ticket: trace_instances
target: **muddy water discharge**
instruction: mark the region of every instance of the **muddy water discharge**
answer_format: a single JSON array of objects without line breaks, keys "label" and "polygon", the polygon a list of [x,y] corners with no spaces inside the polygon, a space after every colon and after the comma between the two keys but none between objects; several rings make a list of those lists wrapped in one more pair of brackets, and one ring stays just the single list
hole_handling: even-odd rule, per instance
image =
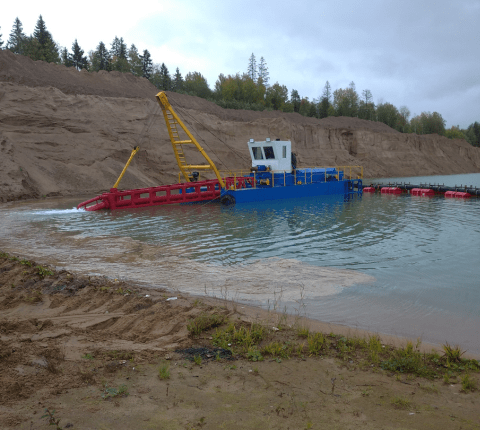
[{"label": "muddy water discharge", "polygon": [[[346,202],[340,198],[283,201],[271,204],[227,208],[214,204],[150,208],[134,211],[98,212],[90,213],[72,209],[81,199],[67,199],[8,205],[0,209],[0,249],[33,257],[39,261],[87,273],[134,280],[150,286],[229,298],[282,310],[285,305],[290,312],[298,311],[320,320],[438,343],[458,343],[471,352],[480,353],[479,327],[480,323],[480,228],[478,222],[480,199],[448,200],[442,197],[424,198],[407,196],[366,195]],[[480,180],[480,175],[469,175],[471,180]]]}]

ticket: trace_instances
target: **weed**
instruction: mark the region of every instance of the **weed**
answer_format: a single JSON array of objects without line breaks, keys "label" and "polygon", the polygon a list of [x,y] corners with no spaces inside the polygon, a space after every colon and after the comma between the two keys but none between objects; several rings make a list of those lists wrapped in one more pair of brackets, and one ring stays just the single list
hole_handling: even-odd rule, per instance
[{"label": "weed", "polygon": [[163,364],[159,369],[158,374],[159,378],[163,380],[168,379],[170,378],[170,374],[169,365],[167,364]]},{"label": "weed", "polygon": [[390,402],[395,408],[400,409],[410,409],[412,405],[410,399],[409,401],[406,397],[402,397],[398,396],[397,397],[393,397],[390,401]]},{"label": "weed", "polygon": [[438,394],[438,388],[436,387],[432,384],[431,386],[426,385],[420,386],[420,389],[424,390],[425,392]]},{"label": "weed", "polygon": [[260,351],[259,351],[255,348],[250,348],[247,353],[247,358],[248,360],[256,362],[257,361],[263,361],[263,356],[262,356]]},{"label": "weed", "polygon": [[303,352],[305,347],[305,345],[303,342],[302,344],[298,344],[296,347],[296,351],[295,352],[297,356],[301,357],[303,356]]},{"label": "weed", "polygon": [[126,288],[124,289],[120,287],[115,291],[116,294],[123,295],[128,295],[132,293],[132,291],[131,290]]},{"label": "weed", "polygon": [[225,329],[216,331],[213,335],[213,344],[225,349],[231,349],[231,345],[235,345],[238,346],[247,352],[265,336],[266,330],[263,326],[253,323],[248,327],[242,325],[238,327],[234,323],[230,323]]},{"label": "weed", "polygon": [[105,382],[104,389],[104,390],[101,396],[104,400],[117,397],[126,397],[129,395],[127,386],[123,384],[118,387],[120,388],[109,387]]},{"label": "weed", "polygon": [[363,397],[366,397],[370,395],[371,393],[371,387],[366,388],[368,389],[362,390],[362,392],[361,393]]},{"label": "weed", "polygon": [[53,425],[56,426],[56,430],[62,430],[62,427],[59,426],[60,419],[58,418],[56,419],[54,415],[55,414],[55,410],[51,411],[47,408],[45,409],[45,413],[41,418],[41,419],[46,418],[48,419],[49,425]]},{"label": "weed", "polygon": [[382,350],[382,346],[380,338],[378,336],[374,335],[375,336],[369,336],[369,338],[367,342],[367,348],[372,352],[380,353]]},{"label": "weed", "polygon": [[200,355],[195,355],[193,359],[194,359],[195,364],[199,366],[202,364],[202,359]]},{"label": "weed", "polygon": [[108,351],[107,350],[106,355],[111,357],[116,360],[133,360],[135,355],[131,352],[112,350],[113,351]]},{"label": "weed", "polygon": [[476,380],[471,378],[470,374],[466,373],[462,378],[461,381],[462,387],[462,391],[466,393],[469,391],[475,391],[477,387],[476,382]]},{"label": "weed", "polygon": [[299,327],[297,330],[297,335],[302,338],[308,338],[310,333],[308,328],[306,327]]},{"label": "weed", "polygon": [[445,372],[444,377],[443,375],[443,380],[444,384],[450,384],[450,376],[448,372]]},{"label": "weed", "polygon": [[253,373],[257,375],[259,374],[259,370],[258,367],[254,367],[253,369]]},{"label": "weed", "polygon": [[20,261],[20,264],[29,266],[30,268],[33,264],[33,263],[25,259],[24,259]]},{"label": "weed", "polygon": [[36,268],[38,271],[38,275],[43,278],[48,276],[52,276],[54,273],[46,268],[42,266],[36,266]]},{"label": "weed", "polygon": [[457,345],[454,347],[450,346],[448,342],[446,344],[442,345],[442,346],[444,353],[444,357],[447,361],[448,362],[452,363],[456,363],[460,362],[461,358],[461,357],[466,351],[462,352],[459,346]]},{"label": "weed", "polygon": [[307,340],[308,346],[308,350],[311,355],[318,355],[324,347],[326,342],[326,340],[325,336],[321,333],[316,333],[308,336]]},{"label": "weed", "polygon": [[32,292],[32,294],[24,298],[26,302],[27,301],[33,303],[37,303],[43,301],[43,294],[40,290],[36,290]]},{"label": "weed", "polygon": [[221,326],[225,321],[226,317],[222,315],[216,314],[209,315],[209,314],[202,313],[202,314],[198,316],[194,319],[189,322],[187,326],[187,330],[189,331],[192,336],[197,336],[201,333],[211,328]]},{"label": "weed", "polygon": [[92,354],[88,353],[84,354],[81,358],[85,359],[92,360],[95,358]]},{"label": "weed", "polygon": [[277,341],[274,341],[264,346],[262,349],[263,354],[268,355],[275,357],[288,359],[292,352],[293,348],[290,344],[286,343],[282,343]]}]

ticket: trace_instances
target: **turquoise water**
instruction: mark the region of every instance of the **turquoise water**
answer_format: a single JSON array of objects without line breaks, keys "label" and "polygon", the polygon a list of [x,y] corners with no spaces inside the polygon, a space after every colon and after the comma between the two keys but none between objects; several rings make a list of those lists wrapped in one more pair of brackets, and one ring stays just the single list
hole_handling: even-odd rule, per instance
[{"label": "turquoise water", "polygon": [[[480,199],[453,199],[371,194],[346,200],[339,197],[291,200],[271,203],[228,207],[212,204],[147,208],[134,211],[90,212],[76,211],[72,199],[10,205],[0,209],[3,222],[0,231],[0,248],[36,256],[60,266],[92,273],[135,279],[152,286],[163,286],[200,294],[211,294],[216,289],[229,286],[231,297],[266,307],[271,303],[268,296],[276,286],[281,286],[284,304],[292,313],[301,295],[308,316],[321,320],[411,338],[421,337],[425,342],[458,344],[474,353],[480,354]],[[480,186],[480,174],[420,178],[378,179],[379,184],[388,181]],[[321,272],[322,267],[330,269],[328,273]]]}]

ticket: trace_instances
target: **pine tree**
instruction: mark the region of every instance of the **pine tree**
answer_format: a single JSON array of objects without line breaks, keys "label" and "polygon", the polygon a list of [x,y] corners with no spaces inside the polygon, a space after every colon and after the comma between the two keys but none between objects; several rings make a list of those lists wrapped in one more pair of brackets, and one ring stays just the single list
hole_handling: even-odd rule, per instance
[{"label": "pine tree", "polygon": [[104,43],[101,41],[97,47],[96,50],[91,53],[91,71],[107,70],[107,71],[111,70],[111,59],[108,51]]},{"label": "pine tree", "polygon": [[127,47],[123,39],[123,37],[119,39],[116,35],[111,46],[110,54],[111,58],[112,70],[123,72],[130,72],[130,65],[127,59]]},{"label": "pine tree", "polygon": [[73,53],[70,55],[70,59],[73,66],[78,70],[84,69],[88,69],[88,63],[87,58],[88,57],[84,56],[84,52],[79,45],[77,41],[77,39],[75,39],[75,41],[72,45],[72,49]]},{"label": "pine tree", "polygon": [[70,55],[66,47],[64,47],[61,51],[60,55],[61,59],[61,64],[65,65],[67,67],[72,67],[73,65],[72,60],[71,62]]},{"label": "pine tree", "polygon": [[177,66],[173,81],[172,86],[172,90],[177,92],[183,90],[183,78],[180,72],[178,67]]},{"label": "pine tree", "polygon": [[60,62],[58,45],[53,40],[52,36],[47,29],[41,14],[38,19],[32,36],[28,38],[26,50],[25,54],[36,60],[40,60],[57,63]]},{"label": "pine tree", "polygon": [[257,65],[255,55],[252,53],[249,59],[248,64],[247,75],[251,78],[253,82],[256,82],[257,80]]},{"label": "pine tree", "polygon": [[24,43],[26,38],[26,36],[23,31],[23,27],[21,22],[17,16],[14,22],[6,47],[13,52],[19,54],[23,54]]},{"label": "pine tree", "polygon": [[161,85],[160,89],[167,91],[171,89],[172,83],[172,82],[168,69],[164,63],[163,62],[160,69]]},{"label": "pine tree", "polygon": [[300,108],[301,99],[297,90],[293,89],[291,92],[291,104],[292,102],[294,112],[299,112]]},{"label": "pine tree", "polygon": [[153,69],[153,63],[151,59],[151,56],[148,50],[145,49],[143,52],[143,55],[139,55],[142,62],[142,76],[148,79],[150,79]]},{"label": "pine tree", "polygon": [[269,80],[269,75],[268,68],[264,59],[262,55],[260,62],[258,66],[258,77],[262,79],[263,86],[264,85],[267,89],[269,86],[268,82]]},{"label": "pine tree", "polygon": [[142,65],[142,61],[138,52],[138,50],[134,44],[132,44],[128,52],[128,60],[130,65],[130,69],[132,74],[139,77],[143,75]]},{"label": "pine tree", "polygon": [[320,100],[319,107],[319,118],[325,118],[329,116],[329,110],[331,106],[331,99],[332,95],[331,91],[331,87],[328,81],[326,81],[326,82],[322,96]]}]

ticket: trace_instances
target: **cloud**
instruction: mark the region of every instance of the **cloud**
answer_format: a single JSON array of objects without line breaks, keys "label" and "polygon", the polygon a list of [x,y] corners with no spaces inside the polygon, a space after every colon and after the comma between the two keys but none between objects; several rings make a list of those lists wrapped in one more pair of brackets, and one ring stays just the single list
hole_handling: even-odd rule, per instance
[{"label": "cloud", "polygon": [[128,45],[135,44],[139,50],[148,49],[155,63],[165,63],[172,73],[178,66],[184,76],[193,70],[204,74],[212,89],[219,74],[246,73],[249,58],[253,51],[258,61],[263,55],[269,68],[271,83],[278,82],[312,99],[320,96],[327,79],[334,89],[347,87],[354,80],[358,93],[367,88],[371,90],[375,100],[382,99],[399,107],[406,104],[412,112],[439,111],[449,124],[460,124],[463,128],[480,119],[479,79],[480,61],[478,57],[480,10],[480,2],[476,0],[403,1],[383,0],[356,1],[308,0],[294,2],[281,0],[230,2],[211,0],[144,1],[140,7],[125,8],[118,4],[94,2],[87,0],[70,16],[59,2],[40,3],[29,1],[22,3],[22,12],[13,4],[3,5],[1,20],[3,40],[7,40],[14,18],[19,15],[26,33],[31,33],[39,14],[43,15],[48,28],[59,43],[69,49],[76,37],[84,51],[93,50],[102,40],[108,47],[115,36],[123,37]]}]

